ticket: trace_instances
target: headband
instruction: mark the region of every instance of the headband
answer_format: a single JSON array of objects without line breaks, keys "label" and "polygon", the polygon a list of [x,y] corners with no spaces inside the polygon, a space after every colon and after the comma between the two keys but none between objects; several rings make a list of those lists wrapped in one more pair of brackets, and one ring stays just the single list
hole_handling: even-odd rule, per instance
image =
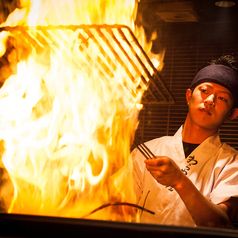
[{"label": "headband", "polygon": [[196,74],[190,86],[190,88],[194,88],[198,85],[205,82],[209,82],[216,83],[228,89],[231,93],[233,97],[234,103],[234,108],[238,108],[238,75],[235,70],[227,66],[216,64],[218,65],[210,65],[203,68]]}]

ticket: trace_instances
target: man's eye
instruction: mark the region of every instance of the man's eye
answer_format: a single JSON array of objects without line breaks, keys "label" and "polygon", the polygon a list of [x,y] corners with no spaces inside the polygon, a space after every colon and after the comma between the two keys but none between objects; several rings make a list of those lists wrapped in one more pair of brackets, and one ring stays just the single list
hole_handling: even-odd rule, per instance
[{"label": "man's eye", "polygon": [[223,97],[220,96],[219,99],[223,101],[227,102],[227,99]]},{"label": "man's eye", "polygon": [[204,93],[207,93],[207,90],[203,88],[201,88],[200,91]]}]

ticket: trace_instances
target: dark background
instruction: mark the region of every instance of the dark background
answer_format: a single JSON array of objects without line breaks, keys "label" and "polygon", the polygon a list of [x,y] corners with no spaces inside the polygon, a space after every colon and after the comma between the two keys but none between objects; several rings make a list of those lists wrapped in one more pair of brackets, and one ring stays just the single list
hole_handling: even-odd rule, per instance
[{"label": "dark background", "polygon": [[[143,26],[147,32],[148,40],[154,30],[157,32],[158,37],[153,43],[152,49],[154,53],[160,53],[165,49],[164,66],[160,74],[175,99],[175,104],[162,104],[151,102],[145,104],[143,109],[140,114],[140,123],[136,135],[141,141],[147,141],[156,137],[167,135],[173,135],[184,122],[187,112],[187,106],[185,98],[185,93],[198,69],[204,65],[213,58],[217,58],[223,54],[231,54],[237,58],[238,54],[238,2],[234,1],[237,5],[227,8],[222,8],[215,5],[216,1],[206,0],[186,1],[164,0],[141,0],[138,11],[137,24]],[[238,118],[233,121],[225,122],[220,131],[221,140],[238,149]]]}]

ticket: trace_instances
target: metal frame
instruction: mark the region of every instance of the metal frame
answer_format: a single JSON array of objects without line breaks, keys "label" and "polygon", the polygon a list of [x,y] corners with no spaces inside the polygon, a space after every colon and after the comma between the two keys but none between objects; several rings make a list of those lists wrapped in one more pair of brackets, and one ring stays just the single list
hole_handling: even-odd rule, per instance
[{"label": "metal frame", "polygon": [[[56,30],[69,30],[77,33],[80,46],[86,53],[89,44],[94,44],[98,49],[100,53],[100,62],[96,62],[98,69],[104,76],[109,77],[114,75],[115,66],[113,62],[115,59],[119,62],[123,69],[125,74],[134,83],[136,79],[141,78],[139,85],[138,83],[138,88],[142,87],[143,89],[147,90],[147,97],[143,97],[144,103],[172,104],[176,103],[171,93],[162,79],[159,73],[152,63],[135,36],[129,27],[124,25],[105,25],[70,25],[48,26],[24,27],[20,26],[10,27],[1,27],[0,32],[5,31],[11,32],[14,37],[14,32],[20,32],[23,37],[34,47],[39,50],[44,48],[45,44],[53,45],[59,48],[59,42],[65,41],[60,33],[58,35]],[[84,60],[86,67],[90,68],[92,59],[89,52]],[[136,89],[127,86],[125,88],[135,99],[137,95]],[[29,29],[37,31],[39,37],[36,37],[30,33]],[[108,57],[108,52],[110,52],[110,57]],[[77,61],[73,62],[77,65]]]},{"label": "metal frame", "polygon": [[230,229],[198,227],[175,226],[154,224],[106,221],[100,220],[82,219],[59,217],[39,216],[16,214],[0,214],[0,222],[1,226],[0,233],[0,237],[10,237],[8,238],[17,237],[51,237],[87,237],[91,236],[100,237],[128,238],[135,237],[139,238],[150,237],[158,237],[169,238],[173,237],[194,238],[219,238],[238,237],[238,230],[234,229]]}]

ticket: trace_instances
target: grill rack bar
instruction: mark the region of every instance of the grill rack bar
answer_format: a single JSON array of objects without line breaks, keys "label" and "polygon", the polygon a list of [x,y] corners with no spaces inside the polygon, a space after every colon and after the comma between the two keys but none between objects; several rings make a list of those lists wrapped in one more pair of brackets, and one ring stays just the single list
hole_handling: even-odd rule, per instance
[{"label": "grill rack bar", "polygon": [[[146,98],[144,103],[175,104],[175,101],[171,93],[162,79],[159,73],[152,63],[135,36],[128,26],[115,24],[113,25],[87,25],[83,24],[81,25],[35,26],[37,27],[20,26],[10,27],[6,26],[0,28],[0,32],[4,31],[8,31],[12,33],[19,32],[27,39],[29,43],[39,50],[43,50],[46,42],[59,48],[59,42],[65,41],[59,33],[58,35],[56,30],[70,30],[78,34],[78,39],[83,50],[86,50],[89,43],[92,42],[97,46],[100,52],[100,63],[96,62],[100,72],[107,77],[114,74],[115,66],[110,58],[106,57],[109,51],[112,57],[118,61],[124,70],[125,74],[128,76],[133,84],[139,76],[141,78],[137,88],[143,88],[147,90],[152,99],[149,102]],[[135,99],[137,95],[136,89],[127,85],[122,85]],[[90,68],[90,63],[91,58],[89,53],[84,60],[86,66]],[[29,33],[32,28],[38,32],[37,38]],[[75,65],[77,65],[77,61],[74,61]],[[51,35],[53,31],[54,37]]]}]

